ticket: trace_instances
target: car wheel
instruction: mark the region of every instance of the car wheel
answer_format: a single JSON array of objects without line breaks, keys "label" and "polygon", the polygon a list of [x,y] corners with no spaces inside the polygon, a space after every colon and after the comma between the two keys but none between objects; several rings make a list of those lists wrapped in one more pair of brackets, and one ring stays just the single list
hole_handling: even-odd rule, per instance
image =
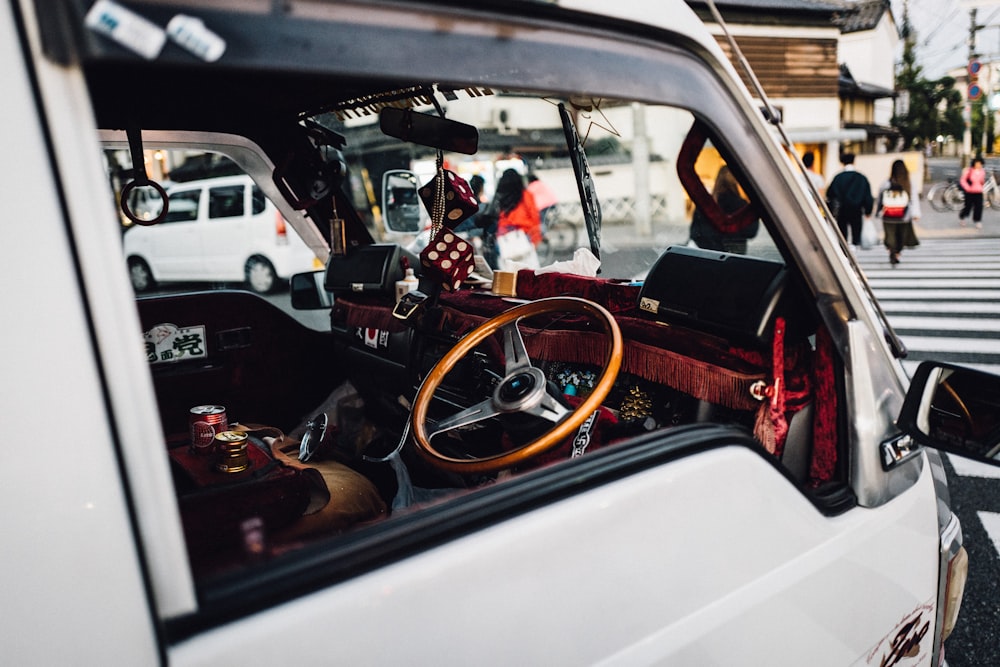
[{"label": "car wheel", "polygon": [[246,262],[245,269],[245,273],[246,281],[252,291],[262,294],[266,294],[272,292],[276,287],[278,280],[274,269],[271,263],[266,259],[259,257],[252,257]]},{"label": "car wheel", "polygon": [[128,261],[128,267],[131,283],[135,292],[138,293],[147,291],[151,289],[155,286],[155,281],[147,263],[141,259],[132,257]]}]

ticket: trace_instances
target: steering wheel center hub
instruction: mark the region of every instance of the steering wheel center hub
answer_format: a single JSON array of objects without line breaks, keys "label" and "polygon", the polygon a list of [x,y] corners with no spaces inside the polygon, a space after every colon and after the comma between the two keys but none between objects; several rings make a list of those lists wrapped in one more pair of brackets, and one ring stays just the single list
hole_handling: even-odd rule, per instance
[{"label": "steering wheel center hub", "polygon": [[494,394],[494,406],[502,412],[511,412],[520,411],[540,403],[545,391],[546,382],[544,374],[538,368],[530,367],[520,369],[508,375],[497,387]]},{"label": "steering wheel center hub", "polygon": [[515,401],[521,399],[529,393],[535,385],[535,379],[530,372],[518,372],[504,380],[500,386],[499,391],[499,398],[505,402]]}]

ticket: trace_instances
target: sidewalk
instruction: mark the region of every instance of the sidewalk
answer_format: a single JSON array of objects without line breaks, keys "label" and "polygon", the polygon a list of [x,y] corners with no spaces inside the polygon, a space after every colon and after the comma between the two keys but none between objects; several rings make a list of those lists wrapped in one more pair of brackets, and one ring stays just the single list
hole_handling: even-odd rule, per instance
[{"label": "sidewalk", "polygon": [[[977,238],[1000,238],[1000,209],[983,208],[982,229],[975,228],[970,216],[965,227],[959,226],[958,211],[937,212],[924,197],[920,200],[921,210],[921,217],[915,224],[915,229],[918,239]],[[683,244],[687,242],[689,233],[689,223],[676,224],[664,224],[660,222],[656,226],[654,239],[638,236],[631,224],[604,224],[602,231],[602,239],[606,246],[626,248],[652,245],[662,247],[672,244]],[[882,236],[882,222],[877,218],[873,218],[880,240]],[[581,226],[579,239],[583,240],[587,237]]]},{"label": "sidewalk", "polygon": [[[984,208],[982,220],[982,230],[975,228],[970,217],[966,222],[968,226],[964,227],[959,226],[958,211],[937,212],[924,197],[920,201],[922,217],[915,224],[915,228],[918,238],[947,238],[1000,237],[1000,210]],[[880,223],[876,218],[876,226],[880,228]]]}]

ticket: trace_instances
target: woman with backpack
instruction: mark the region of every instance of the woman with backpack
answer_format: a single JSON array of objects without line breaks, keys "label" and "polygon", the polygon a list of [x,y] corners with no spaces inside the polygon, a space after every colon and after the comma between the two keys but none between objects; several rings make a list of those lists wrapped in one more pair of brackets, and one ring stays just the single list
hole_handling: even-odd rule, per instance
[{"label": "woman with backpack", "polygon": [[899,264],[900,255],[904,247],[916,247],[919,243],[912,223],[919,219],[921,214],[918,195],[914,192],[907,167],[902,160],[896,160],[891,165],[890,178],[881,185],[878,197],[877,213],[883,222],[884,238],[883,242],[889,253],[889,260],[892,265]]}]

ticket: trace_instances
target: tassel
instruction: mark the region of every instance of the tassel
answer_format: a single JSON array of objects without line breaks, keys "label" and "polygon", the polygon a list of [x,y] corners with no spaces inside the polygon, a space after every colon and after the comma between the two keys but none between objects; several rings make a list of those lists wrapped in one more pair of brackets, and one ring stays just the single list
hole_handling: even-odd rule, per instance
[{"label": "tassel", "polygon": [[769,449],[775,456],[780,457],[782,453],[788,431],[788,424],[785,413],[785,402],[784,347],[785,319],[780,317],[775,322],[772,346],[773,384],[773,392],[768,403],[771,421],[773,425],[774,435],[773,449]]},{"label": "tassel", "polygon": [[754,435],[769,453],[777,455],[776,452],[777,446],[774,425],[770,413],[769,402],[762,402],[757,410],[754,428]]}]

